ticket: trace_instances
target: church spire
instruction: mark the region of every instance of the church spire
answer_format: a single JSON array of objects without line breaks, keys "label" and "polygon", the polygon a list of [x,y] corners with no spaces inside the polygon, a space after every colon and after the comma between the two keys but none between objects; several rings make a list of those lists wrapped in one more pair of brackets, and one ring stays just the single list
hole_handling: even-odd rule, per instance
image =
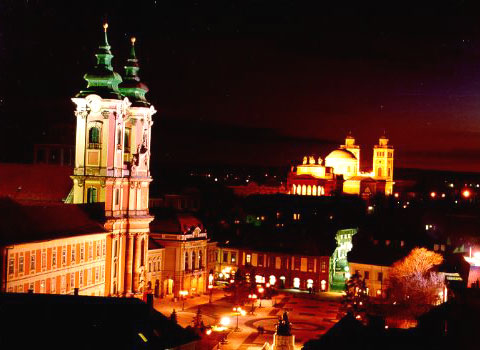
[{"label": "church spire", "polygon": [[135,47],[136,38],[132,36],[131,41],[131,45],[130,54],[125,66],[125,71],[124,82],[121,84],[120,89],[121,93],[125,96],[127,96],[134,106],[142,106],[146,107],[150,105],[149,104],[144,95],[148,92],[148,87],[143,83],[142,83],[138,74],[139,68],[138,60],[136,56]]},{"label": "church spire", "polygon": [[104,31],[103,41],[100,45],[95,55],[97,62],[92,71],[84,75],[84,78],[87,82],[87,89],[81,91],[78,95],[78,97],[84,97],[90,94],[97,94],[104,98],[122,99],[118,86],[118,85],[122,80],[121,76],[113,70],[113,67],[111,63],[113,56],[110,50],[111,48],[108,42],[108,34],[107,36],[108,23],[104,23],[103,27]]}]

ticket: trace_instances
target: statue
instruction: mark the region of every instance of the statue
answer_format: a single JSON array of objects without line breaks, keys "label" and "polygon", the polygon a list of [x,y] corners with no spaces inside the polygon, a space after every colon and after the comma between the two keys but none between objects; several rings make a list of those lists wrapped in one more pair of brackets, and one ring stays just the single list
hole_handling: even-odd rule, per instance
[{"label": "statue", "polygon": [[310,156],[309,159],[309,163],[310,165],[314,165],[315,164],[315,160],[314,156]]},{"label": "statue", "polygon": [[286,336],[291,336],[291,325],[288,318],[288,317],[286,310],[283,314],[283,317],[279,317],[279,321],[277,325],[276,330],[277,335]]},{"label": "statue", "polygon": [[321,165],[323,161],[321,157],[319,157],[318,160],[318,165]]},{"label": "statue", "polygon": [[307,156],[304,156],[303,161],[303,165],[306,165],[307,163]]}]

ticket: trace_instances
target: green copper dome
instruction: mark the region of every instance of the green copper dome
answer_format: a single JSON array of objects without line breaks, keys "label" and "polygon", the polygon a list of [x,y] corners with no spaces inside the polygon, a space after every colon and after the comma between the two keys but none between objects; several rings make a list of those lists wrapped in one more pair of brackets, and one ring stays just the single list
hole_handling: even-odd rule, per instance
[{"label": "green copper dome", "polygon": [[133,106],[142,106],[147,107],[151,104],[146,100],[145,95],[148,91],[148,87],[143,83],[141,81],[138,75],[139,67],[138,60],[136,56],[135,49],[135,43],[136,39],[133,37],[131,39],[132,47],[131,45],[130,55],[125,66],[125,73],[124,80],[120,87],[120,91],[124,96],[128,97],[131,102]]},{"label": "green copper dome", "polygon": [[110,46],[108,42],[107,33],[108,24],[104,23],[104,37],[103,42],[100,46],[96,54],[97,63],[92,71],[84,75],[84,79],[88,82],[86,90],[82,90],[76,97],[84,97],[90,94],[96,94],[103,98],[122,99],[122,96],[117,85],[123,81],[120,75],[114,71],[111,63],[113,56],[110,50]]}]

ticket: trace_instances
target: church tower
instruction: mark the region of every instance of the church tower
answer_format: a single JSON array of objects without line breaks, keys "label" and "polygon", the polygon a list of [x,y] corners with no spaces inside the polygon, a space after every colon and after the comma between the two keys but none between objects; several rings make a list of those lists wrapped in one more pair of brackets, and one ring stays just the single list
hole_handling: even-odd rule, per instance
[{"label": "church tower", "polygon": [[357,163],[356,168],[354,171],[355,176],[356,174],[360,173],[360,146],[356,144],[355,143],[355,139],[350,133],[348,134],[345,140],[345,145],[341,145],[340,148],[346,150],[350,152],[354,155],[357,160]]},{"label": "church tower", "polygon": [[145,282],[145,264],[148,245],[149,224],[152,220],[148,208],[150,176],[150,155],[152,116],[156,111],[145,99],[147,88],[140,80],[137,74],[139,69],[134,47],[135,40],[133,38],[131,51],[125,67],[126,72],[123,85],[121,76],[113,70],[111,62],[113,57],[107,36],[108,25],[105,23],[103,40],[95,56],[97,61],[91,73],[84,74],[88,87],[71,100],[76,104],[76,139],[73,199],[73,203],[82,203],[105,202],[105,229],[111,233],[107,240],[107,248],[105,294],[122,296],[141,293]]},{"label": "church tower", "polygon": [[373,168],[374,178],[378,180],[386,180],[385,191],[385,195],[391,195],[393,192],[393,169],[394,151],[393,146],[388,144],[389,141],[385,135],[380,137],[378,145],[374,145],[373,162]]}]

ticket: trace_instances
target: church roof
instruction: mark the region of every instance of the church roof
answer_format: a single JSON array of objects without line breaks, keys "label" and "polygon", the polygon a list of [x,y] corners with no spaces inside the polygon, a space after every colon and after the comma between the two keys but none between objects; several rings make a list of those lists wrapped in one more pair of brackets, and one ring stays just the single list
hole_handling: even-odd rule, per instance
[{"label": "church roof", "polygon": [[327,155],[326,159],[330,159],[334,158],[341,159],[349,159],[356,160],[356,159],[355,155],[351,152],[347,150],[343,149],[337,149],[333,151],[328,155]]}]

